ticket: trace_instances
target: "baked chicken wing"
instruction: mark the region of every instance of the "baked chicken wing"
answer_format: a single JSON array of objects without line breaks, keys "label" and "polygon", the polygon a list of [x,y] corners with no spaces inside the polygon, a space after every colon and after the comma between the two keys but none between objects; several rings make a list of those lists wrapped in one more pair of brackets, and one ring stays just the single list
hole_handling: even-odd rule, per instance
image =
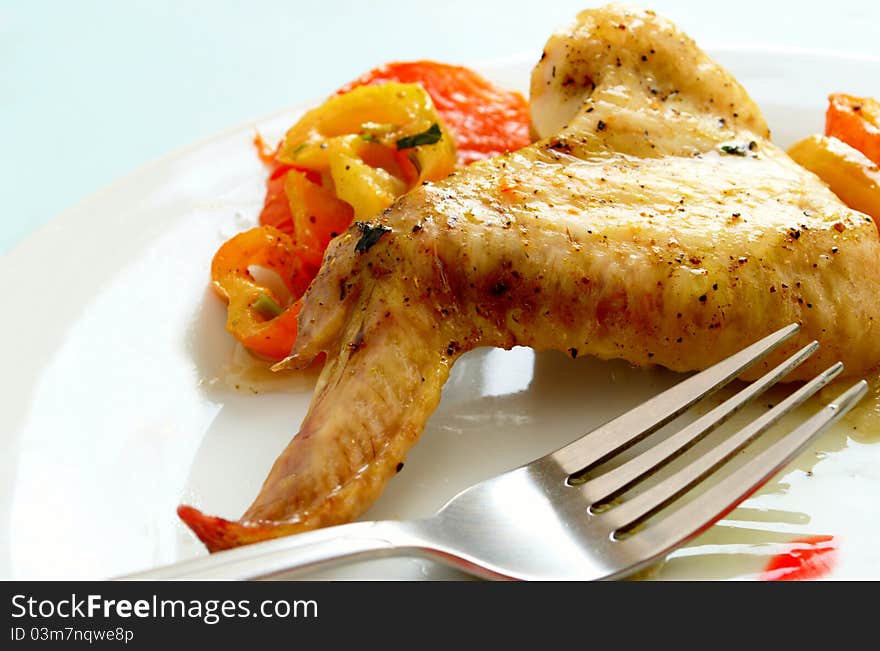
[{"label": "baked chicken wing", "polygon": [[474,163],[442,181],[421,186],[366,223],[357,223],[330,244],[319,274],[306,295],[297,342],[287,366],[305,366],[323,352],[327,360],[301,428],[277,460],[255,501],[239,521],[222,520],[183,506],[180,513],[211,551],[353,520],[379,497],[436,407],[451,366],[466,351],[483,346],[523,346],[688,371],[705,367],[792,321],[802,325],[798,339],[751,371],[754,376],[815,337],[823,346],[794,376],[806,378],[840,358],[851,373],[863,373],[880,363],[880,237],[870,217],[847,208],[827,187],[771,143],[764,117],[739,83],[669,22],[648,11],[610,6],[582,12],[572,25],[551,36],[530,80],[534,144],[514,153]]}]

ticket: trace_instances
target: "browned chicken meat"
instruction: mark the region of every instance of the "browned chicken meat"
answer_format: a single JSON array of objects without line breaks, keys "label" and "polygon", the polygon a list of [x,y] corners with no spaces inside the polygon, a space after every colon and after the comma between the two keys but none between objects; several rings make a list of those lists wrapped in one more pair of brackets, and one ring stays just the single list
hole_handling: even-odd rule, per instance
[{"label": "browned chicken meat", "polygon": [[211,518],[185,508],[182,515],[212,550],[353,520],[372,504],[402,462],[438,403],[451,366],[462,353],[480,346],[528,346],[685,371],[701,369],[789,322],[803,325],[799,339],[762,364],[764,369],[814,337],[822,343],[820,351],[796,372],[803,378],[841,358],[851,373],[863,373],[880,362],[880,238],[871,218],[847,208],[818,180],[771,143],[763,115],[738,82],[674,26],[650,12],[610,6],[581,13],[573,25],[551,36],[531,79],[532,124],[539,142],[518,152],[474,164],[441,182],[419,187],[368,223],[358,223],[333,241],[302,308],[299,337],[288,366],[304,366],[322,352],[328,357],[302,428],[276,462],[255,501],[238,522]]}]

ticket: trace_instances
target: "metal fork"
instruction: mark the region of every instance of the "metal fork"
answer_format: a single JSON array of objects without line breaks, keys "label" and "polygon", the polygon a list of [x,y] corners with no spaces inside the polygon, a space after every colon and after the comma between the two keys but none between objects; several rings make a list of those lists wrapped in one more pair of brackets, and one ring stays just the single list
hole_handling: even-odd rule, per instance
[{"label": "metal fork", "polygon": [[464,490],[431,517],[419,520],[357,522],[267,541],[121,578],[126,579],[246,579],[263,578],[360,558],[397,555],[422,555],[486,579],[587,580],[624,578],[655,561],[716,522],[788,464],[813,438],[848,411],[868,390],[863,379],[769,447],[679,507],[671,505],[706,479],[753,439],[836,377],[843,369],[841,362],[833,365],[704,454],[632,498],[620,499],[626,492],[686,450],[799,365],[819,347],[814,341],[754,382],[658,444],[594,477],[585,474],[664,426],[707,395],[725,385],[799,331],[797,325],[790,325],[678,384],[553,453]]}]

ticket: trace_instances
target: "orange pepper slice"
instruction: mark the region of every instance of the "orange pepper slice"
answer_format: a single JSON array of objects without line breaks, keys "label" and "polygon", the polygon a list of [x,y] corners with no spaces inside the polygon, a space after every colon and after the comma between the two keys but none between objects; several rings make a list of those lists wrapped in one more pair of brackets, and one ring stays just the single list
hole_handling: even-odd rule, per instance
[{"label": "orange pepper slice", "polygon": [[[278,229],[263,225],[241,233],[224,243],[214,256],[211,267],[212,283],[218,294],[229,303],[226,329],[252,352],[269,360],[279,361],[289,354],[297,334],[297,320],[301,305],[301,298],[312,278],[305,271],[296,251],[292,238]],[[294,300],[288,306],[273,289],[257,282],[249,269],[255,266],[267,268],[277,273]],[[281,312],[275,316],[268,316],[260,307],[261,303],[276,306]]]},{"label": "orange pepper slice", "polygon": [[285,175],[284,188],[288,203],[288,209],[292,219],[296,253],[304,265],[315,274],[322,261],[324,252],[331,239],[346,230],[352,221],[354,213],[352,206],[338,198],[332,190],[310,180],[307,174],[292,168]]},{"label": "orange pepper slice", "polygon": [[825,135],[835,137],[861,152],[876,164],[880,165],[880,101],[867,97],[862,98],[839,93],[829,95],[829,103],[826,113],[826,124]]}]

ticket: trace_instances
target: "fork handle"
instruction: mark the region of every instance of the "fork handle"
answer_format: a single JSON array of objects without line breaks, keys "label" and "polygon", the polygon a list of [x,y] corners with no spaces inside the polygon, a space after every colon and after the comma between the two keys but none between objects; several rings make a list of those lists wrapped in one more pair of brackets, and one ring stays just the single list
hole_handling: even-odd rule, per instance
[{"label": "fork handle", "polygon": [[404,555],[426,547],[415,522],[367,521],[335,526],[253,544],[142,572],[118,577],[118,580],[245,580],[265,578],[284,573],[309,570],[359,558]]}]

